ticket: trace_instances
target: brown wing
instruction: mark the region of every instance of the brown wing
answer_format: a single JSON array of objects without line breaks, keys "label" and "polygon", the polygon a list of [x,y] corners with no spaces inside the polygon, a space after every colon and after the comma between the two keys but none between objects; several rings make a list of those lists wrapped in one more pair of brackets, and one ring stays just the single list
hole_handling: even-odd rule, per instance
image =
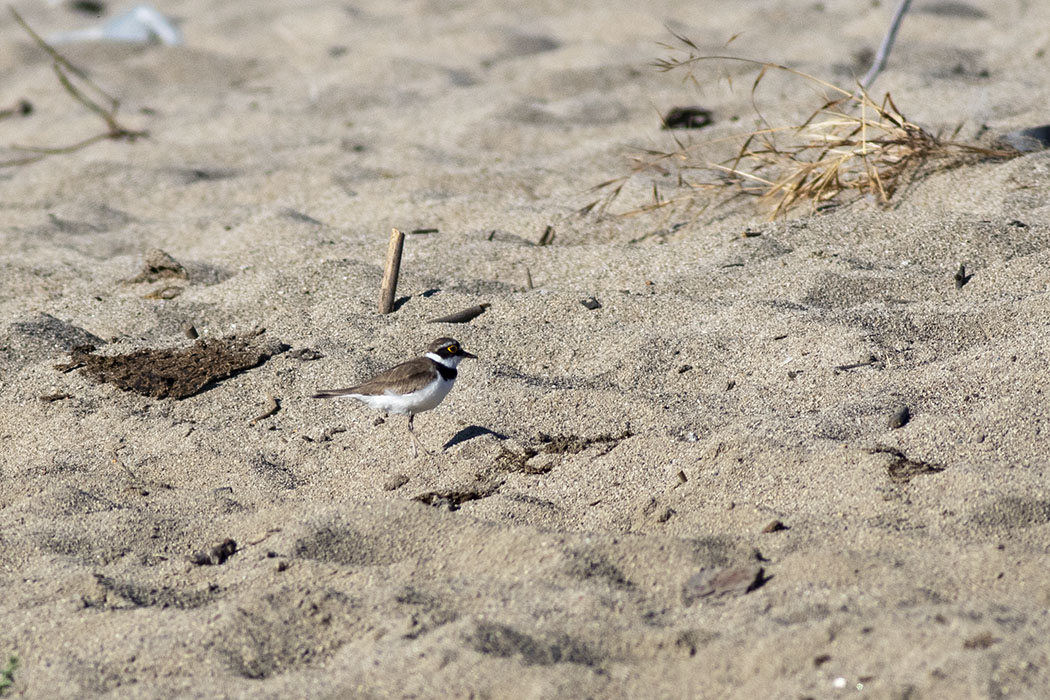
[{"label": "brown wing", "polygon": [[364,395],[381,395],[390,390],[400,393],[410,393],[421,388],[434,379],[435,373],[431,360],[421,357],[400,364],[382,372],[363,383],[346,389],[324,390],[314,395],[315,398],[331,398],[353,394]]}]

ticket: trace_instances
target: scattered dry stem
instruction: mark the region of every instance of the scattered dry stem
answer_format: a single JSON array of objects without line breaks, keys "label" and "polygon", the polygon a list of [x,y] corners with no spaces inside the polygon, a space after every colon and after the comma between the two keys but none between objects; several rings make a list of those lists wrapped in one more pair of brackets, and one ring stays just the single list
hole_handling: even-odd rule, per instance
[{"label": "scattered dry stem", "polygon": [[[1014,157],[1016,151],[998,150],[941,139],[906,119],[887,92],[881,102],[875,102],[862,86],[853,93],[790,67],[729,56],[705,56],[688,38],[675,34],[682,47],[667,46],[686,55],[658,60],[655,65],[662,71],[687,70],[687,79],[700,85],[693,71],[701,61],[739,61],[757,66],[759,72],[751,87],[751,100],[761,128],[718,140],[687,144],[676,135],[671,150],[647,150],[634,157],[630,174],[601,183],[592,189],[604,194],[580,211],[606,211],[631,180],[640,174],[675,175],[672,195],[667,197],[654,180],[651,201],[624,214],[664,209],[687,209],[698,213],[742,195],[758,196],[772,218],[781,217],[800,204],[808,203],[815,211],[869,196],[882,205],[890,201],[895,191],[919,173],[942,170],[983,159]],[[767,121],[756,104],[756,93],[763,79],[773,70],[810,82],[830,97],[802,123],[774,126]],[[721,161],[709,160],[702,151],[727,141],[738,144],[735,156]]]},{"label": "scattered dry stem", "polygon": [[8,9],[17,23],[26,31],[36,44],[52,58],[52,68],[65,91],[75,100],[100,117],[106,125],[106,131],[66,146],[54,147],[11,146],[12,149],[27,152],[26,156],[0,161],[0,168],[31,164],[52,155],[72,152],[105,139],[133,141],[148,134],[144,131],[132,130],[122,125],[116,118],[120,103],[90,79],[86,73],[73,64],[43,39],[21,16],[12,6]]}]

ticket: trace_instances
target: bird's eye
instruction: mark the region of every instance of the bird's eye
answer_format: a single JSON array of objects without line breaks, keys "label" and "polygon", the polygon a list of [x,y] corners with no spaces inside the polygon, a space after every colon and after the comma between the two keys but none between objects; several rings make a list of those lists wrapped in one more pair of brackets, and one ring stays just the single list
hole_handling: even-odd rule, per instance
[{"label": "bird's eye", "polygon": [[450,345],[445,349],[451,354],[455,354],[459,351],[457,345],[453,344],[454,345]]}]

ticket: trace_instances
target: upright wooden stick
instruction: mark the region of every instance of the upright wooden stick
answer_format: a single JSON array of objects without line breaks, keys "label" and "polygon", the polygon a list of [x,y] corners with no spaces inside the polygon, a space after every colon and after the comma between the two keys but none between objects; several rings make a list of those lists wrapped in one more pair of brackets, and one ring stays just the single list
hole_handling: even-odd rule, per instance
[{"label": "upright wooden stick", "polygon": [[381,293],[378,310],[380,314],[390,313],[393,308],[405,235],[395,227],[391,232],[381,289]]}]

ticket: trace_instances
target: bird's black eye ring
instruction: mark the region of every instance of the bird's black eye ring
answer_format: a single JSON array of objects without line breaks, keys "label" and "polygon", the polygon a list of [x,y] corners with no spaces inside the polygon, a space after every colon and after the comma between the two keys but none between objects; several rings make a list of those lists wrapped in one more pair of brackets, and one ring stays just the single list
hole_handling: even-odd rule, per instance
[{"label": "bird's black eye ring", "polygon": [[457,345],[453,344],[454,345],[450,345],[446,348],[449,353],[454,354],[458,353],[458,349]]}]

